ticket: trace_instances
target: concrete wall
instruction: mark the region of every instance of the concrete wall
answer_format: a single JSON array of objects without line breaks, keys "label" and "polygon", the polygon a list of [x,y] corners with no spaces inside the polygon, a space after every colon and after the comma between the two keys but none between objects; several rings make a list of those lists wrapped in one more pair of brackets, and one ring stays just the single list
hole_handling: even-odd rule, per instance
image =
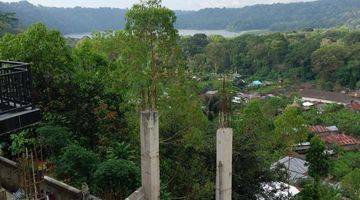
[{"label": "concrete wall", "polygon": [[[45,194],[52,194],[56,200],[82,200],[82,194],[81,190],[79,190],[66,184],[47,176],[45,176],[44,181],[39,184],[39,192],[43,192]],[[7,190],[7,191],[14,192],[18,190],[20,186],[20,181],[18,167],[17,163],[14,162],[3,157],[0,157],[0,182],[1,186]],[[101,200],[93,196],[92,195],[89,200]]]},{"label": "concrete wall", "polygon": [[142,187],[140,188],[133,193],[127,198],[124,200],[144,200],[144,191]]},{"label": "concrete wall", "polygon": [[20,179],[18,175],[17,165],[18,164],[14,162],[3,157],[0,157],[0,186],[11,192],[14,192],[18,190],[20,183]]}]

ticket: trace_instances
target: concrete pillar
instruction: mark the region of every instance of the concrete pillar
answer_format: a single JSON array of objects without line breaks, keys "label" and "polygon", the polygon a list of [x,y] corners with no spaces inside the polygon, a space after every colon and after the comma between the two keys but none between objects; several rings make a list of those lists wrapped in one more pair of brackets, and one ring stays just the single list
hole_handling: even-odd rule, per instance
[{"label": "concrete pillar", "polygon": [[216,185],[216,200],[231,200],[232,196],[232,162],[233,130],[230,128],[220,128],[217,132],[217,162]]},{"label": "concrete pillar", "polygon": [[142,186],[144,193],[144,200],[160,200],[160,178],[159,155],[159,119],[157,111],[142,111],[141,114],[141,124],[140,129],[141,145],[141,166]]}]

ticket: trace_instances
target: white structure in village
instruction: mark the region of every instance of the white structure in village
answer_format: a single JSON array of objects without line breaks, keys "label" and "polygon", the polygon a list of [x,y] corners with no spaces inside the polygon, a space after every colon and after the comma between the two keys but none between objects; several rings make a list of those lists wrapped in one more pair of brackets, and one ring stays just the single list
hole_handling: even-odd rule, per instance
[{"label": "white structure in village", "polygon": [[281,182],[270,182],[272,183],[262,184],[262,188],[264,189],[266,195],[267,194],[268,194],[267,197],[259,196],[258,195],[257,200],[273,200],[281,198],[284,199],[284,198],[289,199],[290,199],[300,193],[299,189],[298,189],[295,187],[285,183]]},{"label": "white structure in village", "polygon": [[216,200],[232,200],[232,158],[233,136],[233,130],[230,128],[220,128],[217,132],[217,162],[216,185]]},{"label": "white structure in village", "polygon": [[350,104],[353,100],[356,100],[356,98],[351,97],[341,93],[323,91],[319,90],[309,89],[299,90],[299,94],[301,97],[303,102],[313,103],[332,104],[346,105]]}]

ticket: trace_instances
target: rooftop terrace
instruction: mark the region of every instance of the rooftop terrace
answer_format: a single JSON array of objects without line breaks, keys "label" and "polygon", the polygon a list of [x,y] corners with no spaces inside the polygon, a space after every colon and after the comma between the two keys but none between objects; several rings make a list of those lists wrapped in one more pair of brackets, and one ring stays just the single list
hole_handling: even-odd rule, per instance
[{"label": "rooftop terrace", "polygon": [[31,65],[27,63],[4,61],[0,61],[0,135],[8,133],[17,130],[35,123],[39,122],[41,118],[40,110],[35,107],[32,101],[32,97],[31,93],[32,89],[32,80],[29,66]]}]

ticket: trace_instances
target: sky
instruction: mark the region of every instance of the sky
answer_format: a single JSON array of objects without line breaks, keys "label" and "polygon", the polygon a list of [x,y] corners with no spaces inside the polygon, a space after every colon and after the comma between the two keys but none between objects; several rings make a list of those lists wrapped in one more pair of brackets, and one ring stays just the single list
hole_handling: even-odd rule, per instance
[{"label": "sky", "polygon": [[[198,10],[203,8],[218,7],[242,7],[250,5],[261,4],[284,3],[298,2],[305,1],[314,1],[312,0],[163,0],[163,5],[172,9],[177,10]],[[130,8],[134,3],[138,3],[140,0],[28,0],[31,4],[55,7],[73,7],[77,6],[86,7],[107,7],[126,8]],[[20,0],[5,0],[5,2],[15,2]]]}]

